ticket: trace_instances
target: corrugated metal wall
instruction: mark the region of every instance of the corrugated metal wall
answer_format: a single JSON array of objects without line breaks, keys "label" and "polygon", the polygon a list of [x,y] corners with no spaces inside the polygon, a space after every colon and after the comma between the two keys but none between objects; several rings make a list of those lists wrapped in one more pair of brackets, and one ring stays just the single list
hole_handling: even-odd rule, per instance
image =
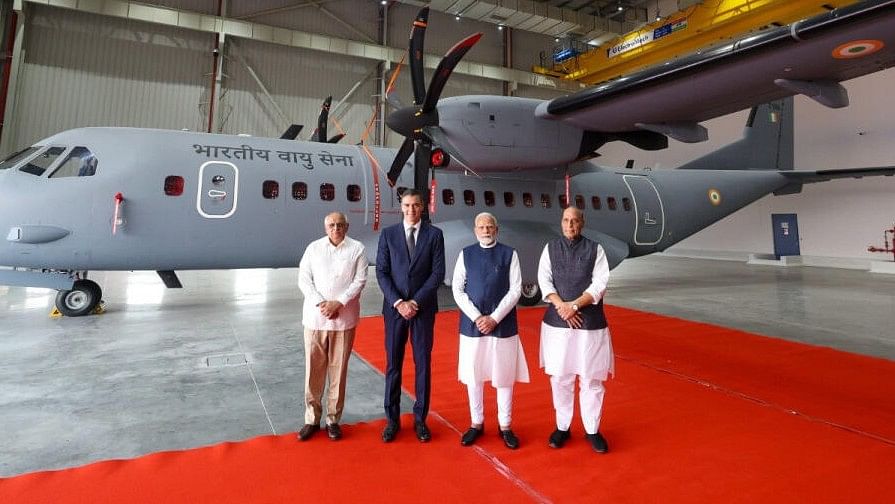
[{"label": "corrugated metal wall", "polygon": [[[326,96],[333,95],[333,108],[357,82],[363,81],[343,107],[345,111],[338,120],[348,135],[346,141],[356,143],[372,113],[373,95],[376,91],[375,61],[269,44],[240,38],[229,42],[227,62],[223,72],[227,77],[223,83],[225,93],[219,106],[219,130],[225,133],[246,133],[254,135],[279,136],[291,122],[306,125],[300,137],[306,138],[311,134],[316,124],[321,105]],[[258,85],[258,80],[262,83],[286,117],[284,121]],[[338,132],[331,122],[329,129],[329,137]],[[248,69],[254,71],[257,81]],[[343,110],[338,108],[337,115]]]},{"label": "corrugated metal wall", "polygon": [[28,145],[39,139],[69,128],[98,125],[201,129],[203,122],[199,109],[200,99],[209,79],[204,74],[211,71],[211,35],[145,23],[134,22],[31,4],[27,4],[26,21],[23,44],[24,57],[16,89],[11,91],[14,107],[13,136],[5,147],[7,151]]}]

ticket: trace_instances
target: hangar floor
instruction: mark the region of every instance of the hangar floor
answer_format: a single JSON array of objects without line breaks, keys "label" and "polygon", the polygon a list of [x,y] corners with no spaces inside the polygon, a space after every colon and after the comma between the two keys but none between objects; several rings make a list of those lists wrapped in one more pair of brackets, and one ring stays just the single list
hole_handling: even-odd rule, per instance
[{"label": "hangar floor", "polygon": [[[54,294],[48,290],[0,287],[0,358],[5,364],[0,370],[0,432],[6,433],[0,451],[0,477],[41,470],[76,466],[99,460],[133,457],[152,452],[195,447],[275,433],[295,432],[302,423],[301,397],[304,368],[300,330],[300,298],[294,269],[180,273],[185,289],[166,290],[154,273],[101,273],[91,276],[105,288],[106,314],[76,319],[49,319]],[[713,260],[654,256],[627,261],[614,272],[607,301],[612,304],[895,360],[895,277],[858,271],[820,268],[782,268]],[[382,376],[361,360],[352,358],[344,423],[381,417]],[[377,314],[382,300],[371,271],[371,282],[363,297],[364,314]],[[452,306],[450,290],[440,291],[444,306]],[[405,397],[404,412],[410,409],[410,400]]]}]

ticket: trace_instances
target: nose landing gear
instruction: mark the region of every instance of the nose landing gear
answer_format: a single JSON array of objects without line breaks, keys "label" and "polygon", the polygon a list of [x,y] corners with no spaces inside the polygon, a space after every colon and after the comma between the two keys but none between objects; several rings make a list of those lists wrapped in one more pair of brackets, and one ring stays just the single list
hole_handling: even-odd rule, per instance
[{"label": "nose landing gear", "polygon": [[82,279],[74,282],[71,290],[62,290],[58,291],[55,301],[56,308],[63,316],[73,317],[84,316],[94,311],[100,303],[102,296],[102,291],[99,285],[95,282],[86,279]]}]

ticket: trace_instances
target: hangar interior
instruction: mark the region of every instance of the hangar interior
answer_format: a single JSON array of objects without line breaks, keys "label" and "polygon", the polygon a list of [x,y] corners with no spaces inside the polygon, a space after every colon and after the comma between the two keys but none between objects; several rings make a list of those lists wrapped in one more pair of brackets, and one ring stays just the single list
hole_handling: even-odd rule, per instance
[{"label": "hangar interior", "polygon": [[[333,116],[347,133],[346,142],[356,143],[376,110],[389,73],[406,50],[408,27],[422,1],[331,0],[186,1],[4,0],[4,24],[16,26],[6,43],[10,64],[0,151],[4,156],[57,132],[80,126],[122,126],[188,130],[278,137],[292,122],[306,125],[300,138],[308,138],[324,97],[333,96]],[[0,477],[294,430],[301,424],[300,294],[295,284],[295,269],[185,273],[183,291],[166,290],[153,273],[100,273],[111,305],[120,305],[104,315],[76,320],[46,319],[53,300],[48,290],[0,287],[0,353],[10,365],[0,371],[15,390],[0,394],[2,431],[18,433],[0,448]],[[867,273],[871,263],[891,258],[866,251],[869,245],[882,246],[883,230],[895,226],[895,179],[888,177],[839,181],[809,186],[799,195],[768,196],[673,247],[665,254],[625,262],[612,274],[611,303],[894,360],[895,276]],[[565,82],[530,71],[565,32],[513,29],[433,9],[426,41],[427,78],[440,57],[460,37],[478,30],[486,34],[450,79],[442,96],[489,94],[548,99],[579,89]],[[846,109],[830,110],[796,96],[795,167],[801,170],[895,165],[895,103],[889,97],[894,68],[844,83],[852,101]],[[696,145],[671,141],[668,150],[647,153],[619,142],[602,147],[599,164],[622,167],[631,158],[636,165],[668,170],[740,137],[747,112],[708,121],[710,140]],[[811,268],[745,265],[748,254],[772,254],[771,213],[795,213],[799,218],[802,257]],[[381,417],[381,379],[369,365],[356,359],[351,363],[348,422]],[[675,12],[683,2],[624,0],[634,14],[608,20],[602,35],[626,32],[661,13]],[[614,1],[581,2],[545,1],[562,16],[563,9],[603,17]],[[364,315],[377,314],[382,299],[371,277],[362,307]],[[382,126],[374,128],[372,143],[396,148],[403,139]],[[245,355],[248,365],[208,367],[208,356]],[[402,72],[395,90],[406,102],[411,94],[408,75]],[[442,290],[444,306],[452,306],[449,290]]]}]

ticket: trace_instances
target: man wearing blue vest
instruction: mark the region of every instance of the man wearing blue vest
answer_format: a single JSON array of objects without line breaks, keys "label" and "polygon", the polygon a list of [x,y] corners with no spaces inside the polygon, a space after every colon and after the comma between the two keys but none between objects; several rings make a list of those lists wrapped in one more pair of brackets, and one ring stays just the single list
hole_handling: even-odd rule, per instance
[{"label": "man wearing blue vest", "polygon": [[518,332],[515,306],[521,294],[521,271],[517,253],[513,248],[497,242],[497,220],[491,213],[483,212],[475,218],[474,230],[478,243],[465,247],[460,253],[454,270],[452,284],[453,296],[461,311],[458,374],[459,380],[467,385],[472,426],[461,436],[461,446],[471,446],[484,430],[484,416],[483,397],[484,382],[489,381],[497,392],[499,435],[509,449],[519,448],[519,440],[511,429],[512,397],[514,382],[529,382],[528,368]]},{"label": "man wearing blue vest", "polygon": [[557,429],[549,436],[549,446],[560,449],[571,435],[569,430],[574,408],[574,394],[576,374],[579,381],[579,406],[586,437],[596,453],[606,453],[609,445],[599,431],[604,393],[603,381],[613,372],[614,362],[611,339],[603,309],[603,298],[609,279],[608,263],[603,247],[580,234],[585,223],[583,211],[569,206],[562,214],[562,236],[547,243],[540,258],[537,278],[544,300],[549,303],[542,322],[540,352],[541,366],[550,377]]}]

